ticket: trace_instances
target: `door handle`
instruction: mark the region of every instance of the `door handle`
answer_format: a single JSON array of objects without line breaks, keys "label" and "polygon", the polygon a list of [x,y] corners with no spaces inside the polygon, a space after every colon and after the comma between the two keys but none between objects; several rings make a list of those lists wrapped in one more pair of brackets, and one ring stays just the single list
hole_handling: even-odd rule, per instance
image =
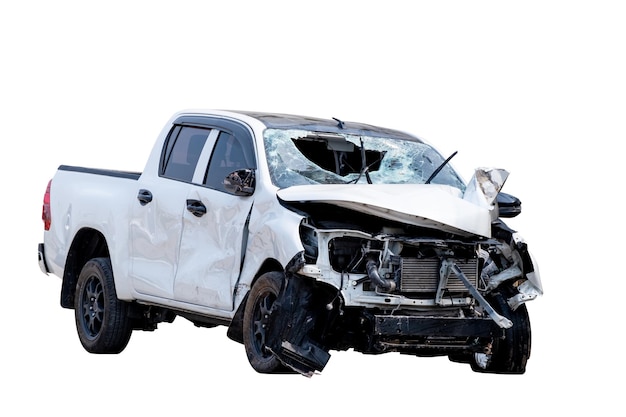
[{"label": "door handle", "polygon": [[207,213],[207,209],[206,207],[201,201],[188,199],[186,203],[187,205],[187,210],[197,217],[200,217]]},{"label": "door handle", "polygon": [[152,201],[153,197],[152,193],[148,190],[144,189],[140,189],[138,193],[137,198],[142,206],[144,206]]}]

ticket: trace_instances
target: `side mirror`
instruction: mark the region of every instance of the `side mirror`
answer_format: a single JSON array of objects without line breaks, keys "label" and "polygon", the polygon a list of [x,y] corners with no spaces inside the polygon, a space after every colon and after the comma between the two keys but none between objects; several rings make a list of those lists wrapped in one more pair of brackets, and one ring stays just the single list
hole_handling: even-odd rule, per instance
[{"label": "side mirror", "polygon": [[223,182],[225,190],[229,193],[238,196],[249,196],[253,194],[255,189],[255,171],[252,169],[240,169],[230,173],[224,178]]},{"label": "side mirror", "polygon": [[499,217],[507,218],[511,218],[516,216],[520,214],[522,209],[520,200],[512,195],[500,192],[498,194],[496,199],[499,210]]}]

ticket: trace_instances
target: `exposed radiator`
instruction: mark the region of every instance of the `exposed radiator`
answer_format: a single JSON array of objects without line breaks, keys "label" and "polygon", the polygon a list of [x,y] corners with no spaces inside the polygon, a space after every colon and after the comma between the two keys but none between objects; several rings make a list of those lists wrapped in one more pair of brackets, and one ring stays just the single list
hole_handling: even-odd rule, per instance
[{"label": "exposed radiator", "polygon": [[[441,263],[439,259],[435,258],[417,259],[419,258],[401,258],[401,267],[400,292],[433,292],[437,291],[440,277],[440,267]],[[476,287],[478,283],[478,263],[477,259],[469,259],[467,260],[455,260],[460,269],[469,280],[472,285]],[[452,292],[466,292],[467,288],[456,276],[452,271],[448,278],[446,289]]]}]

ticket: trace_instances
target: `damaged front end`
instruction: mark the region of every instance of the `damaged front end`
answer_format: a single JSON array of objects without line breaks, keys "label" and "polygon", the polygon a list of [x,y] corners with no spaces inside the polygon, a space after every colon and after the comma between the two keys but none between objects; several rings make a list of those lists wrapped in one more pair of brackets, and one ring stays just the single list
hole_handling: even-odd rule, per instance
[{"label": "damaged front end", "polygon": [[[267,349],[289,368],[307,376],[323,370],[330,356],[328,351],[349,349],[372,354],[397,352],[419,356],[447,356],[454,361],[469,363],[476,372],[523,373],[530,353],[530,324],[524,304],[543,293],[539,273],[523,239],[499,218],[519,215],[519,199],[499,193],[508,174],[502,170],[479,169],[466,188],[444,160],[421,142],[393,145],[380,138],[342,141],[341,136],[279,131],[269,133],[271,141],[266,142],[274,183],[283,187],[277,194],[284,207],[303,216],[299,232],[303,250],[295,256],[284,272],[284,283],[269,313]],[[318,156],[321,148],[329,156],[323,160]]]},{"label": "damaged front end", "polygon": [[[321,230],[303,222],[301,230],[306,249],[287,275],[285,290],[277,302],[274,329],[286,329],[283,333],[277,331],[272,340],[281,342],[272,347],[276,354],[291,367],[306,375],[322,370],[329,357],[322,352],[352,348],[365,353],[399,352],[421,356],[448,355],[455,358],[475,359],[476,366],[487,370],[495,340],[503,340],[515,323],[506,313],[514,312],[542,292],[537,272],[524,243],[500,221],[494,224],[495,238],[476,240],[446,239],[442,237],[419,238],[399,233],[372,234],[350,229]],[[492,301],[506,287],[508,310]],[[522,373],[526,359],[519,359],[514,373]],[[322,267],[321,256],[329,260],[329,267]],[[310,245],[315,239],[319,245]]]}]

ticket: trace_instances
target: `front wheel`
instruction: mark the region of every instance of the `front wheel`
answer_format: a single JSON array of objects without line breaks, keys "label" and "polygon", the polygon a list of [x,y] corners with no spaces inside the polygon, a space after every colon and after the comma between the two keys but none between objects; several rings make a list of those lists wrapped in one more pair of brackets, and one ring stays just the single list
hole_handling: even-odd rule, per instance
[{"label": "front wheel", "polygon": [[488,300],[493,307],[501,314],[513,321],[513,326],[505,331],[505,337],[493,341],[490,355],[483,356],[480,354],[470,363],[474,371],[501,374],[524,374],[527,361],[530,356],[531,346],[531,329],[529,316],[526,306],[522,304],[514,312],[506,301],[517,293],[512,287],[503,287],[497,292],[490,296]]},{"label": "front wheel", "polygon": [[82,269],[77,282],[74,308],[76,325],[79,338],[85,350],[91,353],[119,353],[125,348],[129,341],[132,332],[132,328],[128,314],[128,304],[118,299],[116,294],[111,264],[109,258],[94,258],[86,263]]},{"label": "front wheel", "polygon": [[243,340],[248,359],[250,364],[254,370],[260,373],[283,373],[286,369],[277,357],[268,349],[266,337],[269,333],[269,319],[271,310],[274,303],[277,299],[284,277],[282,273],[278,272],[269,272],[262,275],[254,284],[249,294],[244,313],[243,330]]}]

